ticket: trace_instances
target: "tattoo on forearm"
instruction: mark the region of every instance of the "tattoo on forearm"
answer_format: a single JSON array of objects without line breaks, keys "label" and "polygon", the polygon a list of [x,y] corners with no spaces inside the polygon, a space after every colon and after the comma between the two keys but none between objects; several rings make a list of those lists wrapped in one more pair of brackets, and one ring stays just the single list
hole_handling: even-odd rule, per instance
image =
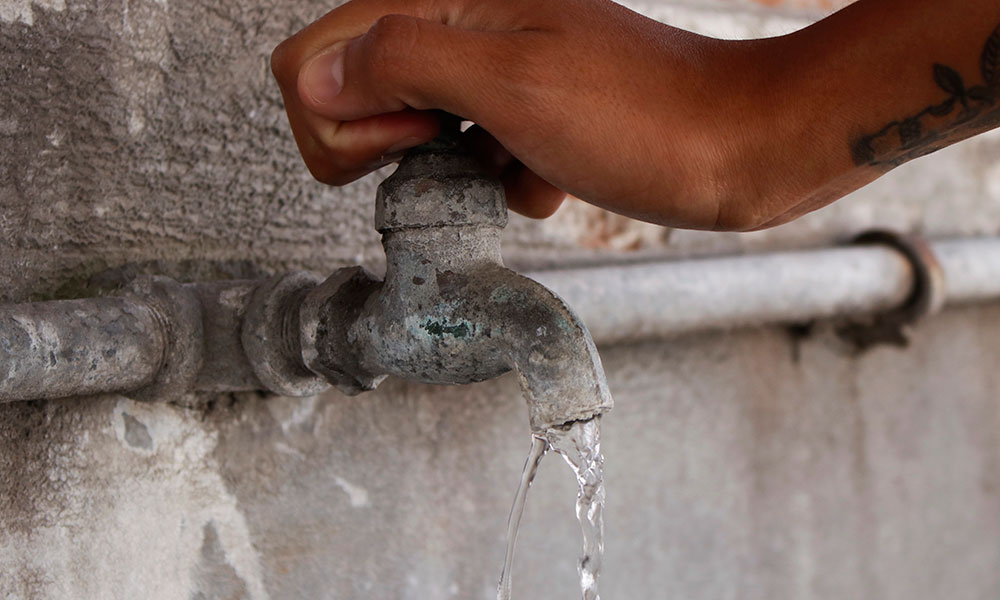
[{"label": "tattoo on forearm", "polygon": [[972,135],[1000,126],[1000,26],[998,26],[987,41],[980,59],[980,67],[983,83],[967,88],[960,74],[953,68],[938,63],[933,66],[933,80],[948,95],[945,99],[901,120],[888,123],[880,131],[854,139],[851,145],[852,156],[856,165],[865,165],[891,169],[913,159],[926,155]]}]

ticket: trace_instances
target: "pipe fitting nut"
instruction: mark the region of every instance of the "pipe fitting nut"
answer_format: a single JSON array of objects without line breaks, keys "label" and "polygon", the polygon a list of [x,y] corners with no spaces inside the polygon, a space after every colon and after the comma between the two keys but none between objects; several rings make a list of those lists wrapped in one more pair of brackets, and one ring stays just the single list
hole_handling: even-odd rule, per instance
[{"label": "pipe fitting nut", "polygon": [[456,143],[452,142],[456,147],[451,152],[429,145],[427,150],[414,151],[405,158],[395,173],[379,185],[376,197],[375,228],[380,232],[402,229],[430,227],[483,225],[504,228],[508,221],[506,201],[502,185],[497,180],[488,177],[473,158],[458,151]]},{"label": "pipe fitting nut", "polygon": [[151,383],[128,394],[130,398],[143,401],[155,401],[177,397],[192,391],[203,361],[204,337],[201,305],[195,294],[173,279],[161,276],[141,276],[132,280],[124,289],[126,296],[133,298],[149,307],[162,331],[165,346],[164,353],[155,377]]},{"label": "pipe fitting nut", "polygon": [[345,394],[354,395],[375,389],[386,376],[369,372],[360,365],[358,348],[354,347],[349,338],[349,328],[357,321],[369,296],[377,289],[381,282],[362,266],[337,269],[329,278],[307,294],[302,303],[300,311],[302,357],[308,368],[326,378]]},{"label": "pipe fitting nut", "polygon": [[275,276],[262,282],[255,290],[248,306],[241,329],[241,339],[244,350],[256,376],[267,390],[286,396],[299,397],[316,395],[329,389],[329,383],[309,370],[302,360],[299,342],[299,307],[305,295],[319,283],[319,278],[311,273],[299,271]]}]

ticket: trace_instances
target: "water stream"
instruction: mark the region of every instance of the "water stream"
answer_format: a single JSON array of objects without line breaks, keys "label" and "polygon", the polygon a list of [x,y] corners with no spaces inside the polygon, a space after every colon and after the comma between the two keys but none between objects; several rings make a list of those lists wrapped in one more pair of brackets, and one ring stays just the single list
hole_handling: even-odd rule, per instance
[{"label": "water stream", "polygon": [[526,460],[508,519],[507,530],[507,542],[505,558],[497,594],[498,600],[510,600],[512,583],[511,572],[517,535],[528,491],[543,457],[550,447],[544,436],[536,434],[532,434],[530,451]]},{"label": "water stream", "polygon": [[505,560],[498,589],[497,600],[511,600],[511,572],[517,533],[524,507],[527,494],[542,459],[549,450],[553,450],[564,458],[575,474],[578,484],[576,512],[583,534],[583,553],[578,566],[583,600],[599,600],[598,581],[603,555],[603,511],[605,496],[603,481],[603,457],[600,451],[600,416],[584,421],[575,421],[564,426],[532,434],[532,442],[509,517]]}]

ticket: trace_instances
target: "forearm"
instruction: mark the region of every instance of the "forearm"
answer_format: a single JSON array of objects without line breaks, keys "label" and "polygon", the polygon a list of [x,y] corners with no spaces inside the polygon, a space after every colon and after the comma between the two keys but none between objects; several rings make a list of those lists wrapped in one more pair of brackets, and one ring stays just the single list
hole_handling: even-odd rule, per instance
[{"label": "forearm", "polygon": [[438,128],[432,109],[443,109],[476,122],[468,144],[504,183],[512,208],[534,217],[552,214],[566,192],[609,210],[665,226],[742,231],[780,224],[831,202],[904,162],[1000,124],[1000,3],[996,0],[862,0],[798,33],[764,40],[725,41],[700,36],[647,19],[608,0],[504,0],[352,0],[278,47],[271,64],[283,92],[291,125],[310,171],[322,181],[340,186],[396,158],[402,150],[433,138]]},{"label": "forearm", "polygon": [[765,178],[774,203],[781,205],[783,196],[802,198],[782,214],[770,215],[765,210],[749,218],[753,227],[768,226],[789,220],[850,192],[898,165],[1000,125],[1000,5],[994,0],[969,0],[961,3],[924,0],[862,0],[798,33],[762,42],[778,58],[765,67],[763,79],[775,82],[771,98],[782,113],[759,121],[770,124],[778,146],[747,162]]}]

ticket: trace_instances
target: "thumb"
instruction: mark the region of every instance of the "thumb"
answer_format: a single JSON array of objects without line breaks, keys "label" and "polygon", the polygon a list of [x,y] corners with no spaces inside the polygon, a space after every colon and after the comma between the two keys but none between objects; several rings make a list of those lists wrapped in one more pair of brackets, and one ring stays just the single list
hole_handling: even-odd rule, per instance
[{"label": "thumb", "polygon": [[442,109],[478,122],[484,112],[494,114],[510,107],[514,96],[515,56],[524,56],[526,50],[514,48],[513,32],[483,31],[468,30],[410,16],[394,14],[382,17],[362,36],[322,51],[307,61],[300,70],[297,82],[298,97],[307,109],[332,120],[349,121],[410,108],[423,109]]}]

